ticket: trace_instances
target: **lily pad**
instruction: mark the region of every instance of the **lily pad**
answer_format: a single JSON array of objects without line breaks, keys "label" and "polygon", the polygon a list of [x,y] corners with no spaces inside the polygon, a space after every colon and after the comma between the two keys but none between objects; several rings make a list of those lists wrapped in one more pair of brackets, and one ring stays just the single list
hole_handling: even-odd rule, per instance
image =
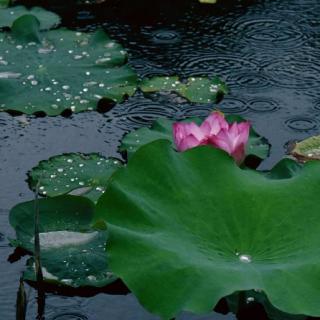
[{"label": "lily pad", "polygon": [[303,161],[314,160],[320,160],[320,136],[313,136],[295,144],[294,148],[291,152],[292,155],[299,160]]},{"label": "lily pad", "polygon": [[24,113],[31,114],[42,111],[48,115],[58,115],[67,109],[76,112],[97,109],[98,101],[104,98],[113,102],[121,102],[127,96],[134,94],[136,87],[137,78],[135,73],[127,64],[127,54],[123,49],[121,45],[112,40],[101,30],[94,33],[83,33],[62,29],[45,32],[39,32],[39,23],[32,15],[26,15],[16,20],[12,28],[12,32],[0,33],[0,40],[2,51],[0,63],[0,110],[12,110]]},{"label": "lily pad", "polygon": [[226,84],[217,78],[210,79],[202,77],[192,77],[188,79],[187,83],[181,82],[177,76],[166,77],[164,76],[156,76],[156,77],[145,79],[141,82],[140,87],[141,90],[146,93],[152,93],[161,91],[164,92],[174,92],[189,100],[190,102],[199,103],[209,103],[218,102],[228,91]]},{"label": "lily pad", "polygon": [[41,162],[29,172],[29,184],[31,189],[35,191],[39,183],[39,193],[44,196],[53,197],[64,194],[83,195],[95,201],[99,198],[104,191],[111,176],[114,172],[122,166],[122,162],[114,158],[106,158],[98,154],[89,154],[71,153],[56,156]]},{"label": "lily pad", "polygon": [[[175,121],[167,119],[161,118],[154,122],[151,128],[144,127],[128,133],[124,137],[121,142],[119,150],[122,152],[126,152],[129,157],[134,153],[142,146],[150,142],[160,139],[165,139],[171,141],[173,144],[172,126]],[[254,155],[264,160],[269,154],[270,146],[265,138],[260,136],[251,128],[250,132],[249,141],[247,145],[246,155]],[[244,119],[238,116],[226,116],[227,122],[239,121],[237,122],[244,121]],[[193,121],[199,124],[202,122],[202,119],[196,118],[187,119],[188,122]]]},{"label": "lily pad", "polygon": [[[107,238],[106,230],[93,230],[90,226],[92,219],[94,210],[94,206],[92,202],[86,198],[71,196],[61,196],[61,197],[42,199],[39,200],[39,209],[40,215],[39,232],[41,251],[41,261],[43,270],[43,274],[46,281],[73,287],[90,286],[99,287],[104,286],[112,282],[116,279],[107,266],[105,249]],[[17,239],[11,243],[33,253],[34,247],[34,211],[35,205],[34,201],[19,204],[12,209],[10,213],[10,224],[15,229]],[[28,263],[28,267],[24,275],[25,280],[36,280],[34,268],[33,258]]]},{"label": "lily pad", "polygon": [[40,30],[47,30],[55,27],[59,25],[61,20],[59,16],[53,12],[44,9],[40,7],[35,7],[28,9],[23,6],[17,6],[6,8],[5,3],[9,1],[4,1],[4,5],[1,7],[2,2],[0,1],[0,16],[0,28],[8,27],[11,28],[15,20],[20,17],[24,15],[29,14],[35,16],[39,20],[40,24]]},{"label": "lily pad", "polygon": [[320,272],[320,204],[319,200],[320,162],[308,162],[295,177],[287,179],[270,179],[258,172],[239,168],[230,156],[221,150],[203,146],[180,153],[174,151],[169,141],[158,140],[140,148],[129,161],[127,167],[120,170],[114,175],[108,189],[98,202],[95,219],[107,221],[110,234],[108,250],[111,268],[126,284],[148,310],[159,315],[164,319],[171,319],[183,310],[206,314],[217,304],[220,299],[237,291],[256,289],[262,290],[274,307],[286,313],[319,316]]}]

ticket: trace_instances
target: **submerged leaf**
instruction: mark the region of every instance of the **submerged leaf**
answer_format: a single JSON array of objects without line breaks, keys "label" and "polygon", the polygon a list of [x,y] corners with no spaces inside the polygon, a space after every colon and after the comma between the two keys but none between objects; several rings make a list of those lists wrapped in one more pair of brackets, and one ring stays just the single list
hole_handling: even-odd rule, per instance
[{"label": "submerged leaf", "polygon": [[28,114],[43,112],[49,115],[58,115],[67,109],[73,112],[79,112],[87,110],[97,110],[98,100],[107,99],[113,103],[120,102],[126,97],[134,94],[137,82],[137,77],[135,73],[127,64],[127,55],[122,46],[110,39],[102,30],[88,34],[61,29],[44,32],[39,32],[37,19],[30,15],[25,15],[16,21],[11,32],[0,33],[0,40],[3,51],[0,60],[0,110],[12,110]]},{"label": "submerged leaf", "polygon": [[13,24],[16,19],[28,14],[35,16],[39,20],[40,24],[40,30],[47,30],[55,27],[60,24],[60,17],[56,14],[39,7],[34,7],[30,9],[30,10],[23,6],[16,6],[3,9],[1,5],[1,0],[0,2],[0,17],[0,28],[9,27],[11,28]]},{"label": "submerged leaf", "polygon": [[52,197],[69,193],[73,195],[83,195],[95,201],[99,198],[104,191],[112,174],[123,165],[120,161],[114,158],[106,158],[98,154],[88,154],[70,153],[56,156],[41,162],[29,172],[29,186],[34,191],[39,183],[39,194]]},{"label": "submerged leaf", "polygon": [[[107,266],[105,247],[107,239],[107,234],[105,230],[92,230],[91,225],[94,209],[93,203],[89,199],[72,196],[61,196],[55,198],[39,199],[39,205],[40,215],[39,232],[41,252],[40,251],[42,269],[44,280],[51,282],[73,287],[90,286],[99,287],[104,286],[112,282],[116,279]],[[19,204],[12,209],[10,213],[10,224],[15,229],[17,239],[12,243],[33,253],[34,247],[34,201]],[[28,261],[28,267],[24,274],[24,279],[35,281],[36,279],[33,257]]]},{"label": "submerged leaf", "polygon": [[[171,141],[173,144],[173,139],[172,126],[175,121],[167,119],[161,118],[154,122],[151,128],[144,127],[128,133],[123,138],[121,142],[120,148],[119,148],[121,152],[127,152],[129,157],[134,153],[142,146],[150,142],[160,139],[165,139]],[[268,143],[266,139],[260,136],[251,128],[250,132],[249,141],[246,147],[246,155],[253,155],[258,157],[261,159],[265,159],[269,154],[270,145]],[[240,122],[245,120],[238,116],[226,116],[227,121],[230,123],[234,121]],[[199,124],[202,121],[199,117],[194,119],[186,119],[187,122],[193,121]]]},{"label": "submerged leaf", "polygon": [[195,148],[182,153],[174,151],[169,141],[159,140],[141,147],[133,156],[126,167],[115,174],[106,192],[98,202],[95,220],[107,220],[110,234],[109,253],[111,268],[122,279],[148,310],[160,315],[165,319],[170,319],[183,310],[199,313],[209,312],[221,298],[236,291],[258,289],[264,292],[273,306],[282,311],[293,314],[320,315],[320,305],[318,299],[320,292],[320,218],[319,186],[320,182],[320,162],[308,162],[295,177],[287,179],[270,179],[256,171],[240,169],[225,152],[206,146]]},{"label": "submerged leaf", "polygon": [[141,90],[146,93],[152,93],[160,91],[169,92],[175,92],[187,99],[191,102],[200,103],[207,103],[218,102],[228,91],[227,87],[222,81],[217,78],[210,79],[201,77],[193,77],[189,78],[187,83],[182,83],[177,76],[166,77],[164,76],[157,76],[152,78],[143,80],[140,85]]}]

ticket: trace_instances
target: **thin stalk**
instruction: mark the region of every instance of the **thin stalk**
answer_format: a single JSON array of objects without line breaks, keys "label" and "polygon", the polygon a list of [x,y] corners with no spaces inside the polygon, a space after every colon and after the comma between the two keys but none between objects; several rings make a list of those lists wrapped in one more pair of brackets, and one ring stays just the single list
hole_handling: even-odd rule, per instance
[{"label": "thin stalk", "polygon": [[16,305],[16,320],[24,320],[26,319],[27,303],[27,296],[25,290],[24,283],[21,277],[19,287],[17,294]]},{"label": "thin stalk", "polygon": [[40,214],[39,205],[38,193],[39,189],[39,182],[36,187],[35,193],[34,210],[35,214],[34,219],[34,255],[35,265],[36,279],[39,285],[43,282],[43,275],[41,265],[40,248],[39,227],[39,218]]},{"label": "thin stalk", "polygon": [[34,210],[35,214],[34,219],[34,254],[35,268],[37,285],[38,297],[37,296],[38,304],[38,312],[37,319],[40,320],[44,319],[45,301],[45,292],[43,288],[43,276],[41,262],[41,250],[40,246],[39,227],[40,212],[39,205],[39,201],[38,197],[40,181],[36,184],[35,195],[35,203]]}]

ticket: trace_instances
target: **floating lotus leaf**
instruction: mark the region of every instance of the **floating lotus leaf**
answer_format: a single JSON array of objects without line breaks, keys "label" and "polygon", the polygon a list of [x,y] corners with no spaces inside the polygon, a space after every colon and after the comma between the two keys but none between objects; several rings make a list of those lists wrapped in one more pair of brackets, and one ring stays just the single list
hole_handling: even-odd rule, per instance
[{"label": "floating lotus leaf", "polygon": [[219,101],[228,91],[227,87],[222,81],[217,78],[210,79],[201,77],[193,77],[189,78],[187,83],[182,83],[177,76],[166,77],[162,76],[156,76],[156,77],[145,79],[141,82],[140,87],[141,90],[146,93],[152,93],[160,91],[174,92],[189,100],[190,102],[201,103],[211,103]]},{"label": "floating lotus leaf", "polygon": [[94,33],[80,33],[64,29],[54,30],[46,32],[39,32],[39,23],[32,15],[17,18],[12,28],[12,32],[0,33],[0,42],[2,50],[0,64],[0,110],[12,110],[30,114],[37,112],[44,112],[48,115],[57,115],[67,109],[76,112],[96,109],[98,101],[103,98],[116,102],[122,101],[125,97],[134,93],[136,84],[136,75],[127,64],[127,55],[121,46],[112,40],[101,30]]},{"label": "floating lotus leaf", "polygon": [[313,136],[295,144],[295,145],[291,153],[293,156],[302,161],[313,160],[320,160],[320,136]]},{"label": "floating lotus leaf", "polygon": [[[128,133],[124,137],[121,142],[120,151],[125,152],[130,156],[139,148],[143,145],[156,140],[161,139],[166,139],[173,142],[172,128],[173,120],[161,118],[154,122],[151,128],[144,127]],[[268,143],[266,139],[260,136],[252,129],[250,131],[249,143],[248,141],[246,153],[248,155],[254,155],[264,160],[269,154],[270,145]],[[229,122],[238,121],[245,121],[240,117],[230,116],[226,116],[226,118]],[[202,120],[198,118],[185,120],[188,121],[193,121],[199,124]]]},{"label": "floating lotus leaf", "polygon": [[116,172],[108,189],[98,202],[95,220],[107,220],[110,237],[108,249],[111,268],[127,285],[147,309],[169,320],[183,310],[199,313],[209,312],[221,298],[241,290],[259,289],[264,292],[273,306],[286,313],[320,316],[319,296],[320,292],[320,226],[319,211],[320,162],[307,162],[295,177],[287,179],[270,179],[258,172],[239,168],[231,157],[221,150],[205,146],[197,147],[182,153],[174,151],[169,141],[159,140],[140,148],[129,161],[127,167]]},{"label": "floating lotus leaf", "polygon": [[[39,232],[41,251],[41,261],[45,280],[56,283],[74,287],[87,286],[92,286],[99,287],[104,286],[114,281],[115,277],[108,268],[106,261],[106,256],[105,247],[107,239],[107,234],[105,230],[93,230],[90,226],[94,210],[94,206],[92,202],[86,198],[71,196],[62,196],[54,198],[40,199],[39,204],[40,215]],[[19,204],[12,209],[10,213],[10,224],[15,229],[17,238],[13,243],[17,246],[21,247],[31,252],[34,250],[34,219],[35,205],[34,201]],[[33,259],[28,262],[28,268],[23,277],[28,280],[35,280],[35,275]]]},{"label": "floating lotus leaf", "polygon": [[69,193],[75,195],[83,195],[95,201],[99,198],[104,191],[111,175],[122,166],[122,162],[114,158],[105,158],[98,154],[86,154],[73,153],[55,156],[47,160],[42,161],[29,172],[29,182],[31,189],[35,190],[39,182],[39,194],[52,197]]},{"label": "floating lotus leaf", "polygon": [[2,2],[0,0],[0,8],[5,8],[0,10],[0,28],[7,27],[12,27],[14,21],[18,18],[24,15],[29,14],[33,15],[39,20],[40,24],[40,30],[47,30],[57,26],[60,24],[60,17],[56,14],[39,7],[34,7],[30,9],[30,10],[23,6],[17,6],[6,8],[5,3],[9,1],[4,1],[4,5],[1,7]]}]

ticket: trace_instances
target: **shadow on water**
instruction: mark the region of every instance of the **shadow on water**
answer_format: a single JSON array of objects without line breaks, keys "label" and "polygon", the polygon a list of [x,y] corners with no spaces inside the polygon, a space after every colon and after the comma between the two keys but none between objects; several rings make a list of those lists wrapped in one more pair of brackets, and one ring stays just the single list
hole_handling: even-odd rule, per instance
[{"label": "shadow on water", "polygon": [[[102,27],[129,51],[129,62],[142,78],[157,75],[178,75],[184,79],[192,75],[219,76],[226,81],[231,91],[217,106],[192,104],[173,94],[162,94],[144,95],[140,92],[123,103],[115,106],[106,101],[100,102],[99,111],[76,114],[67,113],[53,118],[27,116],[27,124],[22,124],[17,118],[0,112],[0,181],[5,181],[0,190],[0,270],[1,277],[0,306],[0,319],[15,319],[17,290],[25,261],[25,252],[16,250],[13,255],[6,238],[15,236],[8,224],[8,209],[18,202],[32,199],[33,195],[25,184],[26,173],[41,160],[66,152],[99,152],[106,156],[119,156],[117,152],[119,141],[125,132],[138,127],[149,125],[158,117],[167,117],[178,119],[190,116],[206,116],[214,107],[226,113],[238,114],[251,120],[258,132],[268,138],[272,146],[270,157],[261,165],[262,169],[269,168],[282,157],[290,142],[320,133],[320,92],[320,71],[319,22],[320,2],[316,0],[303,1],[299,0],[220,0],[217,5],[200,5],[196,0],[156,1],[108,0],[96,6],[83,5],[76,7],[71,0],[27,0],[18,2],[30,6],[41,5],[60,14],[63,26],[82,31],[92,31]],[[70,289],[44,284],[42,288],[45,293],[37,298],[37,285],[30,283],[25,285],[27,300],[26,320],[35,319],[37,314],[44,312],[45,319],[52,320],[154,320],[159,319],[144,310],[122,282],[118,281],[111,286],[99,289]],[[223,299],[215,310],[221,312],[198,317],[184,312],[178,320],[228,320],[236,318],[228,313]],[[260,304],[250,304],[238,315],[238,319],[268,319]],[[19,298],[23,305],[23,294],[20,286]],[[257,166],[255,159],[251,159],[251,166]]]}]

